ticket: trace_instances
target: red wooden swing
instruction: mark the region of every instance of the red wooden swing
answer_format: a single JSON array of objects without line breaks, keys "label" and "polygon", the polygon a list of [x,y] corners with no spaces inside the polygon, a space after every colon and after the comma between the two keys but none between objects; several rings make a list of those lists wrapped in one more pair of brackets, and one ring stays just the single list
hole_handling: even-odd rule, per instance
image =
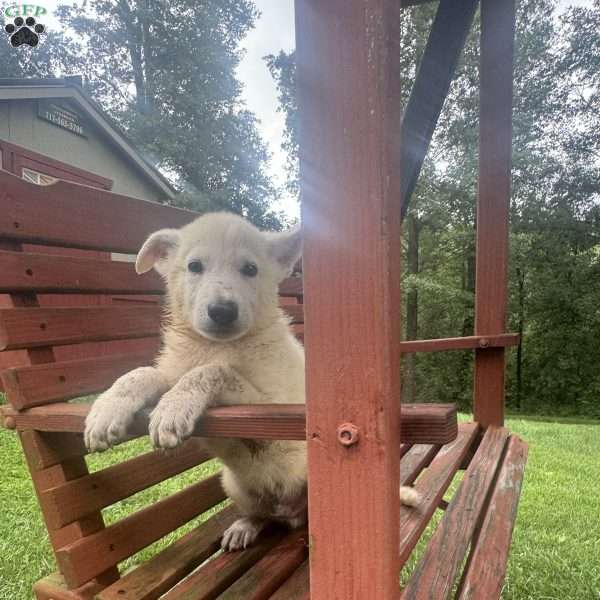
[{"label": "red wooden swing", "polygon": [[[510,169],[513,8],[511,0],[482,0],[480,177],[477,210],[476,335],[469,338],[400,342],[400,219],[429,140],[424,134],[419,151],[400,160],[399,141],[433,128],[441,103],[421,112],[407,110],[402,129],[399,102],[399,5],[391,0],[297,0],[298,77],[300,90],[302,203],[305,236],[304,277],[286,280],[280,292],[307,349],[307,407],[237,407],[212,410],[197,430],[197,435],[307,440],[309,456],[309,531],[269,533],[256,547],[232,554],[218,554],[219,536],[235,516],[235,507],[225,508],[132,571],[119,574],[118,563],[225,499],[215,475],[105,527],[101,510],[209,458],[192,438],[174,457],[152,452],[89,474],[81,435],[88,406],[67,400],[106,389],[121,373],[151,360],[158,344],[158,309],[149,305],[43,308],[43,294],[162,294],[162,282],[153,274],[136,278],[131,264],[23,251],[23,243],[135,253],[151,230],[188,223],[194,214],[64,182],[40,188],[0,171],[0,293],[10,294],[11,307],[0,310],[0,343],[3,349],[26,349],[30,365],[2,371],[1,379],[9,404],[1,409],[5,427],[18,431],[60,571],[34,586],[39,600],[110,599],[293,599],[498,598],[502,587],[527,453],[526,445],[503,427],[505,347],[515,344],[517,337],[505,333]],[[471,348],[475,351],[474,422],[458,425],[453,406],[400,406],[400,353]],[[126,338],[145,339],[144,350],[135,353],[57,362],[55,347]],[[398,577],[437,510],[445,511],[401,591]],[[411,103],[420,107],[419,84],[428,80],[428,60],[440,57],[440,27],[435,24]],[[419,509],[399,507],[398,484],[415,485],[424,495]],[[449,502],[443,497],[460,469],[465,474]],[[433,85],[433,91],[443,98],[449,79]],[[465,4],[442,1],[439,12]]]}]

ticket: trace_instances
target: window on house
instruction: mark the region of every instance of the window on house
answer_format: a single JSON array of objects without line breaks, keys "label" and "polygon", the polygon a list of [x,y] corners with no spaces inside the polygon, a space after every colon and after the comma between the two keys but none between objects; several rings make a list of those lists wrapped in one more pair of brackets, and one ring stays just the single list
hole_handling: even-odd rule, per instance
[{"label": "window on house", "polygon": [[39,185],[48,185],[52,184],[58,180],[52,177],[28,168],[23,167],[22,172],[22,178],[27,181]]}]

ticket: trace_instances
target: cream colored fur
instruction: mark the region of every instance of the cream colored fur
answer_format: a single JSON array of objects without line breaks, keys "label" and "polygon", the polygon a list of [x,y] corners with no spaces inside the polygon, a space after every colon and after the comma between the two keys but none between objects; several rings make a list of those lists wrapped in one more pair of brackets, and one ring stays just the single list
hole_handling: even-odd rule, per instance
[{"label": "cream colored fur", "polygon": [[[154,446],[164,448],[175,448],[191,435],[195,425],[207,408],[213,405],[267,403],[304,403],[304,354],[278,304],[278,283],[291,272],[301,252],[300,232],[294,231],[278,234],[262,233],[242,218],[228,213],[214,213],[203,216],[180,230],[163,230],[152,235],[140,251],[136,265],[139,272],[155,268],[166,278],[168,293],[168,315],[163,334],[163,348],[153,367],[139,368],[123,376],[95,402],[86,422],[85,441],[91,451],[103,451],[127,438],[127,431],[137,413],[152,408],[149,430]],[[223,548],[233,550],[250,545],[268,520],[280,520],[296,528],[306,520],[306,442],[288,441],[262,442],[212,438],[206,440],[209,450],[223,460],[223,487],[246,517],[238,520],[224,533]],[[206,306],[215,301],[233,301],[239,308],[239,316],[230,331],[217,331],[208,315]],[[412,506],[419,501],[413,488],[401,488],[401,500]],[[259,270],[255,276],[244,275],[244,268],[250,262]],[[190,262],[202,262],[203,273],[189,272]]]}]

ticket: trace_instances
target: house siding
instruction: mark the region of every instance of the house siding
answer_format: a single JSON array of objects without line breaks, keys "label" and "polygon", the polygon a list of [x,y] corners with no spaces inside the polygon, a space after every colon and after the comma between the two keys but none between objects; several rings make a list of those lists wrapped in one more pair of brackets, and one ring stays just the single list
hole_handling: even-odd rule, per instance
[{"label": "house siding", "polygon": [[[38,100],[7,100],[0,102],[0,138],[6,141],[113,180],[113,192],[151,201],[165,201],[165,194],[148,181],[105,136],[88,118],[82,117],[87,137],[79,136],[38,117]],[[56,104],[71,105],[66,100],[59,100]],[[74,105],[72,109],[81,114]]]}]

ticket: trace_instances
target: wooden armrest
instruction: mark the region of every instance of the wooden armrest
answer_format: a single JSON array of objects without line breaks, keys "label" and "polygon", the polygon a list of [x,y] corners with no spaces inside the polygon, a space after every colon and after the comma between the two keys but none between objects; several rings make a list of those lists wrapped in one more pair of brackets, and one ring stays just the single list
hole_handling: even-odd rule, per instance
[{"label": "wooden armrest", "polygon": [[[305,405],[263,404],[259,405],[241,405],[213,408],[209,409],[195,430],[195,435],[206,437],[228,437],[254,439],[273,439],[306,440]],[[403,443],[414,444],[418,443],[445,444],[456,438],[457,432],[456,404],[416,404],[401,406],[401,439]],[[5,427],[11,429],[82,433],[85,425],[85,419],[90,409],[91,404],[56,403],[50,405],[18,411],[8,406],[0,407]],[[147,434],[148,415],[140,415],[131,431],[132,437],[138,437]]]}]

